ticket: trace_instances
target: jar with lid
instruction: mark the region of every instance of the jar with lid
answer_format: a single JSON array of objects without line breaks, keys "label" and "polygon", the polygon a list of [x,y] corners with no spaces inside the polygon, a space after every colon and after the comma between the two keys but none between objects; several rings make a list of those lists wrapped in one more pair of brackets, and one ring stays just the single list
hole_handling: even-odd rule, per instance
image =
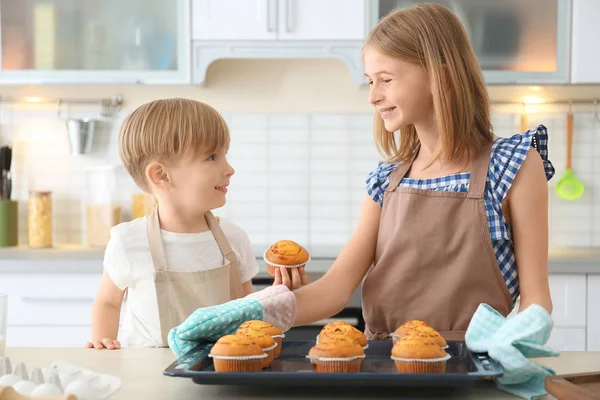
[{"label": "jar with lid", "polygon": [[28,238],[29,246],[35,248],[43,248],[52,246],[52,200],[50,191],[30,191],[28,205]]},{"label": "jar with lid", "polygon": [[141,193],[136,193],[132,194],[132,219],[135,219],[149,215],[157,204],[156,198],[151,194],[143,192]]},{"label": "jar with lid", "polygon": [[106,246],[110,237],[110,229],[114,226],[122,222],[122,212],[120,203],[117,201],[116,172],[114,166],[102,166],[90,168],[86,171],[86,189],[83,202],[85,221],[85,239],[88,245],[101,247]]}]

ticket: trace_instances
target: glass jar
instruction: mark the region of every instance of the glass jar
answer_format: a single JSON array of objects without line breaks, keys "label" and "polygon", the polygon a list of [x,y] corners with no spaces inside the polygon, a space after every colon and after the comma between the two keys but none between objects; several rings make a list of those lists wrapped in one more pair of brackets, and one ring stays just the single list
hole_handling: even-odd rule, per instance
[{"label": "glass jar", "polygon": [[110,229],[114,226],[122,222],[122,212],[120,203],[116,199],[117,194],[116,185],[115,168],[112,166],[104,166],[87,169],[86,173],[86,190],[83,204],[85,208],[85,228],[87,243],[90,246],[95,246],[99,247],[106,246],[110,237]]},{"label": "glass jar", "polygon": [[35,248],[43,248],[52,246],[52,200],[50,191],[30,191],[28,205],[28,222],[29,246]]},{"label": "glass jar", "polygon": [[146,193],[136,193],[132,195],[132,219],[139,218],[150,214],[157,203],[156,199],[153,195]]}]

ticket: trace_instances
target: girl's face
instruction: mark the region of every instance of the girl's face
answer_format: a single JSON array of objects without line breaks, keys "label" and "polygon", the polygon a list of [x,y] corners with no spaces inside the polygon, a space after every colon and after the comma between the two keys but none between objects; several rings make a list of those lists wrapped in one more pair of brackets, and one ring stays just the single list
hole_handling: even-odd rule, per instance
[{"label": "girl's face", "polygon": [[433,99],[428,75],[424,67],[419,64],[408,62],[385,55],[375,49],[367,47],[364,52],[364,60],[365,74],[370,85],[369,100],[380,114],[384,122],[385,129],[390,132],[395,132],[411,124],[417,125],[427,123],[433,118]]}]

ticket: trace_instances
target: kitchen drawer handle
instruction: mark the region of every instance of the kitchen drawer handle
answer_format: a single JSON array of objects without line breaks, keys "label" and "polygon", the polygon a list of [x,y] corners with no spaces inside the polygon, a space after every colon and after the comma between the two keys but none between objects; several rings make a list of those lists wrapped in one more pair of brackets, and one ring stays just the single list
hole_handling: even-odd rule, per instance
[{"label": "kitchen drawer handle", "polygon": [[292,9],[292,4],[291,4],[293,0],[285,0],[285,20],[286,32],[290,34],[293,30],[292,12],[291,7]]},{"label": "kitchen drawer handle", "polygon": [[276,0],[266,0],[266,5],[267,27],[267,31],[270,32],[275,32],[276,30],[276,26],[274,22],[273,24],[273,19],[277,17],[277,11]]},{"label": "kitchen drawer handle", "polygon": [[86,297],[68,297],[64,298],[52,297],[23,297],[22,300],[23,302],[34,303],[87,303],[93,303],[94,298]]}]

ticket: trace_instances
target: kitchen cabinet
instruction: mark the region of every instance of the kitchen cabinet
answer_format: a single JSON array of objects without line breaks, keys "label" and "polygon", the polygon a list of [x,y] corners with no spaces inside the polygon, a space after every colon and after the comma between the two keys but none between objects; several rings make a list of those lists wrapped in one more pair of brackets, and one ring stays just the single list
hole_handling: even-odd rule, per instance
[{"label": "kitchen cabinet", "polygon": [[587,318],[586,307],[587,297],[586,299],[587,285],[586,275],[582,274],[572,275],[550,275],[549,280],[553,306],[552,316],[555,326],[560,327],[585,327]]},{"label": "kitchen cabinet", "polygon": [[588,323],[587,342],[587,351],[600,351],[600,274],[596,275],[588,275],[588,287],[587,292],[588,298],[587,305],[588,303],[587,314]]},{"label": "kitchen cabinet", "polygon": [[571,328],[555,327],[552,332],[551,336],[546,345],[558,351],[586,351],[586,328]]},{"label": "kitchen cabinet", "polygon": [[[466,30],[484,73],[487,84],[544,84],[569,82],[571,14],[570,0],[438,0],[434,1],[452,10],[460,19]],[[582,45],[581,51],[595,53],[592,57],[597,61],[599,52],[590,51],[591,47],[599,47],[598,43],[592,43],[598,35],[590,34],[590,30],[595,29],[597,24],[591,21],[598,14],[598,2],[594,0],[578,0],[581,2],[594,3],[585,5],[581,11],[590,13],[585,17],[591,22],[585,27],[581,27],[582,23],[575,22],[580,36],[586,35],[582,42],[590,45]],[[425,3],[431,0],[380,0],[372,2],[372,12],[373,24],[393,10],[409,7],[417,3]],[[593,67],[589,65],[584,72]]]},{"label": "kitchen cabinet", "polygon": [[319,0],[192,0],[192,40],[238,40],[242,41],[263,40],[364,40],[366,33],[365,0],[329,0],[325,2]]},{"label": "kitchen cabinet", "polygon": [[0,17],[1,51],[0,84],[108,83],[190,83],[189,46],[190,37],[189,18],[189,0],[105,0],[100,2],[93,0],[46,0],[42,1],[2,1],[2,12]]},{"label": "kitchen cabinet", "polygon": [[319,59],[328,58],[339,59],[348,66],[352,80],[361,85],[365,83],[361,57],[363,43],[368,31],[370,18],[367,14],[370,9],[368,0],[192,0],[192,83],[201,84],[206,80],[206,72],[210,64],[219,59]]},{"label": "kitchen cabinet", "polygon": [[598,38],[600,35],[600,26],[598,23],[598,17],[600,14],[600,2],[596,0],[572,0],[572,51],[571,82],[577,84],[600,84],[600,41]]},{"label": "kitchen cabinet", "polygon": [[90,337],[91,331],[91,307],[101,279],[101,274],[45,274],[0,274],[0,292],[8,295],[7,331],[6,346],[83,346]]}]

